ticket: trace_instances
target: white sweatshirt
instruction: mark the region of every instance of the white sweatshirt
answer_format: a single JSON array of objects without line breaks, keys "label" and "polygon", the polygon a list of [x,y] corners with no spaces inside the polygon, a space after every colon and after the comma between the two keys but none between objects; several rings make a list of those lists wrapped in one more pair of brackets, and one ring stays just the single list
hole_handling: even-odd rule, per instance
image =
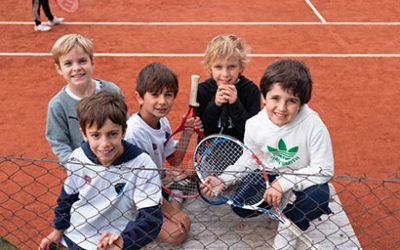
[{"label": "white sweatshirt", "polygon": [[[265,108],[246,122],[244,142],[260,159],[269,170],[275,169],[284,174],[278,180],[284,193],[291,189],[298,191],[303,190],[311,186],[328,182],[331,177],[334,173],[334,163],[333,152],[329,132],[317,113],[311,109],[307,105],[303,105],[295,119],[289,123],[279,127],[272,123],[268,116]],[[224,174],[219,177],[227,184],[235,180],[235,176]],[[243,171],[237,166],[231,166],[226,171]]]}]

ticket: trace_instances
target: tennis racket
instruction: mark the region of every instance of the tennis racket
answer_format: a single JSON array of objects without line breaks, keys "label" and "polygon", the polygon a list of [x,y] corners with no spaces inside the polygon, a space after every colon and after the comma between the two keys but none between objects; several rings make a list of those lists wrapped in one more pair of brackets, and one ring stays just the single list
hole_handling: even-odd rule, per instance
[{"label": "tennis racket", "polygon": [[225,188],[219,192],[215,191],[213,196],[211,197],[199,192],[203,199],[211,204],[218,205],[226,203],[231,206],[250,210],[254,210],[265,214],[282,223],[297,236],[300,240],[304,242],[309,249],[318,249],[318,245],[299,228],[282,214],[278,209],[272,210],[258,206],[265,203],[263,197],[264,193],[269,185],[268,176],[266,168],[256,155],[245,145],[240,141],[230,136],[219,134],[209,136],[200,141],[196,148],[194,156],[194,163],[198,177],[203,184],[206,178],[210,176],[217,177],[225,182]]},{"label": "tennis racket", "polygon": [[[186,114],[183,118],[180,124],[167,140],[165,143],[166,144],[171,140],[176,140],[177,142],[175,149],[175,153],[178,160],[166,167],[167,176],[163,180],[163,190],[170,195],[180,198],[194,198],[199,197],[198,188],[198,181],[195,172],[192,159],[193,159],[193,154],[199,140],[205,136],[202,131],[197,129],[190,125],[187,125],[187,120],[192,117],[195,117],[195,108],[199,106],[197,99],[197,91],[200,78],[198,75],[192,75],[191,80],[191,88],[189,102],[189,108]],[[185,170],[184,174],[176,175],[174,177],[173,170],[177,168]]]},{"label": "tennis racket", "polygon": [[80,5],[79,0],[55,0],[56,3],[59,8],[64,11],[69,13],[73,13],[77,11],[79,9]]},{"label": "tennis racket", "polygon": [[221,108],[220,121],[220,130],[219,134],[222,134],[225,128],[227,128],[229,125],[228,107],[228,104],[226,103],[224,103]]}]

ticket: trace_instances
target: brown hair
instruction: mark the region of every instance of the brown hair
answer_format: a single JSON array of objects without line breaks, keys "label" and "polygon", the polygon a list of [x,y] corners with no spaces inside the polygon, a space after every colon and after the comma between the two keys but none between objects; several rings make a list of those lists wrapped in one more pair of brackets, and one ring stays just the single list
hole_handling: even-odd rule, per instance
[{"label": "brown hair", "polygon": [[119,93],[102,90],[90,96],[84,98],[78,103],[77,108],[77,114],[81,129],[86,136],[86,128],[91,126],[96,125],[98,129],[101,129],[108,118],[115,124],[122,126],[124,133],[126,130],[127,125],[126,122],[128,109],[123,96]]},{"label": "brown hair", "polygon": [[285,59],[283,60],[279,60],[268,66],[265,71],[261,79],[260,84],[260,89],[263,96],[265,98],[267,94],[271,89],[274,84],[279,84],[283,90],[290,91],[296,96],[298,96],[302,104],[308,103],[311,98],[312,90],[312,84],[313,82],[308,68],[303,62],[298,60]]},{"label": "brown hair", "polygon": [[178,79],[175,73],[170,69],[166,66],[160,63],[152,63],[143,68],[139,73],[136,80],[136,90],[142,98],[146,92],[155,93],[161,93],[165,87],[168,90],[173,92],[175,97],[177,94],[179,89],[178,84]]}]

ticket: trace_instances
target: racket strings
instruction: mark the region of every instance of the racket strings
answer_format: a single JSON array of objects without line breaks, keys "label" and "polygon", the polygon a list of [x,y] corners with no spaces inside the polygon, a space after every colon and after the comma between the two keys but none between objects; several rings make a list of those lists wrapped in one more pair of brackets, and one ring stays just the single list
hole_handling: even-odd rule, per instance
[{"label": "racket strings", "polygon": [[212,137],[202,141],[197,147],[196,150],[196,154],[194,160],[196,164],[198,172],[205,178],[210,175],[215,176],[221,175],[226,168],[234,164],[242,154],[243,150],[240,146],[233,142],[222,138],[216,138]]},{"label": "racket strings", "polygon": [[237,182],[233,197],[231,198],[233,202],[240,204],[247,205],[257,205],[261,204],[264,200],[263,201],[263,196],[266,189],[266,185],[265,180],[261,171],[257,170],[248,173],[244,176]]},{"label": "racket strings", "polygon": [[193,178],[187,178],[182,180],[174,182],[171,184],[170,184],[168,188],[170,189],[172,193],[178,193],[177,191],[183,192],[181,193],[184,195],[193,195],[197,194],[198,190],[197,185],[197,180]]},{"label": "racket strings", "polygon": [[[248,205],[253,205],[263,203],[263,195],[266,188],[266,182],[263,174],[259,169],[259,163],[250,151],[245,148],[240,144],[233,140],[219,136],[220,137],[211,137],[204,140],[197,146],[195,156],[196,169],[203,179],[209,176],[232,175],[234,176],[235,181],[221,192],[218,194],[222,197],[231,197],[230,199],[236,203]],[[226,169],[231,166],[235,169],[241,169],[238,171],[226,171]]]}]

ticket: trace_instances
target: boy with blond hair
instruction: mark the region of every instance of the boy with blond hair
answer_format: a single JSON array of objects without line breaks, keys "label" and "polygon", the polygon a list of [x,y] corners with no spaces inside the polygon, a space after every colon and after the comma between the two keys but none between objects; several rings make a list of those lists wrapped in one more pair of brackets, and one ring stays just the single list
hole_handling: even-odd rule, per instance
[{"label": "boy with blond hair", "polygon": [[[246,78],[243,74],[247,61],[247,49],[243,41],[235,35],[220,35],[213,38],[209,43],[206,50],[203,63],[211,77],[199,85],[197,99],[201,106],[196,109],[196,113],[201,119],[203,123],[205,136],[212,134],[219,133],[223,127],[223,133],[234,137],[242,141],[244,136],[245,122],[260,111],[260,92],[257,86],[250,80]],[[221,114],[223,109],[226,109],[227,117],[227,125],[221,120]]]},{"label": "boy with blond hair", "polygon": [[56,71],[65,79],[66,85],[49,101],[48,108],[46,126],[46,138],[55,154],[61,163],[67,161],[72,151],[81,145],[83,138],[79,128],[79,124],[76,113],[76,105],[82,98],[92,95],[97,92],[104,89],[120,93],[121,91],[115,84],[104,80],[95,79],[92,75],[94,67],[93,58],[93,45],[91,41],[79,34],[67,34],[58,39],[53,46],[52,53],[54,59]]}]

